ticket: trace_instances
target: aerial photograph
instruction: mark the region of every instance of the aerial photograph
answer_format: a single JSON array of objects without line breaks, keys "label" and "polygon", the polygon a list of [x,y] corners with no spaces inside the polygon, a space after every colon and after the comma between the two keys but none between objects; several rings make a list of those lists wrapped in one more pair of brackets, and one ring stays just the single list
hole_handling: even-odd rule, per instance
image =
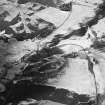
[{"label": "aerial photograph", "polygon": [[105,0],[0,0],[0,105],[105,105]]}]

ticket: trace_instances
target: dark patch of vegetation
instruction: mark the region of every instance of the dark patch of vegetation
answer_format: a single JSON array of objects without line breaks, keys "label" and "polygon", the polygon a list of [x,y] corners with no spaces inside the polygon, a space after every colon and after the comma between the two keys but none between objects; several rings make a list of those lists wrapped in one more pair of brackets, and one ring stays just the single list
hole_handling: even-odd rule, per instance
[{"label": "dark patch of vegetation", "polygon": [[71,11],[72,9],[72,3],[71,2],[67,4],[63,4],[59,6],[60,10],[65,11]]},{"label": "dark patch of vegetation", "polygon": [[5,97],[6,102],[1,104],[4,105],[8,105],[6,104],[10,102],[15,104],[12,105],[14,105],[23,100],[26,100],[27,98],[34,99],[39,100],[37,101],[44,100],[49,100],[57,102],[68,105],[75,105],[79,103],[80,102],[84,103],[82,104],[85,105],[95,105],[95,101],[90,99],[90,97],[86,95],[78,95],[77,93],[68,91],[69,90],[63,89],[57,89],[54,87],[40,85],[36,85],[32,82],[28,81],[24,80],[26,81],[21,81],[16,84],[9,83],[7,87],[9,86],[8,91],[3,94],[6,98]]}]

